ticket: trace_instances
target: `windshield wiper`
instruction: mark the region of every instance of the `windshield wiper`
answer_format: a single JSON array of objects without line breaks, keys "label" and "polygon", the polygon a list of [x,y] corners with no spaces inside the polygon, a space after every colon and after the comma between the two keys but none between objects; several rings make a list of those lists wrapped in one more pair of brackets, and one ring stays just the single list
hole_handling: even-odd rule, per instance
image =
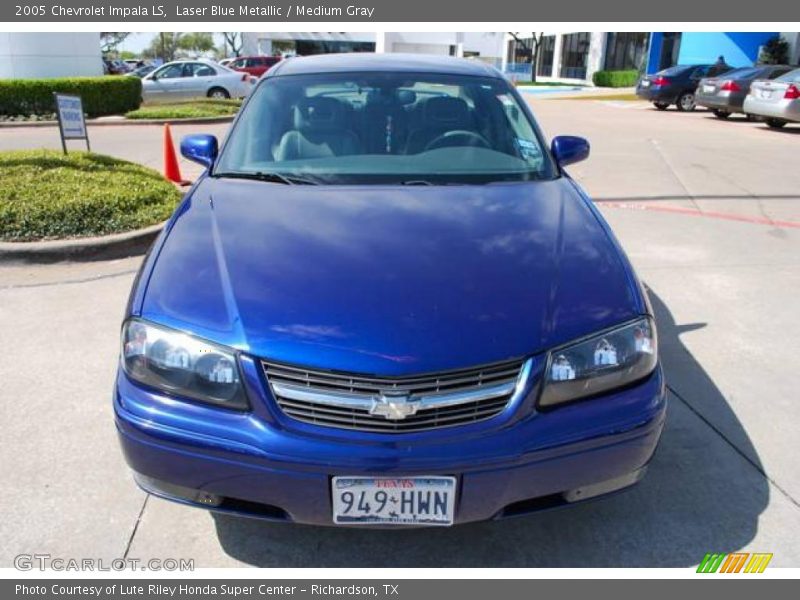
[{"label": "windshield wiper", "polygon": [[427,180],[419,179],[413,180],[405,180],[400,182],[401,185],[414,186],[431,186],[435,184]]},{"label": "windshield wiper", "polygon": [[266,172],[262,171],[256,172],[247,172],[232,171],[228,172],[222,172],[214,173],[213,177],[220,177],[246,179],[290,185],[319,185],[320,181],[309,177],[284,174],[276,172]]}]

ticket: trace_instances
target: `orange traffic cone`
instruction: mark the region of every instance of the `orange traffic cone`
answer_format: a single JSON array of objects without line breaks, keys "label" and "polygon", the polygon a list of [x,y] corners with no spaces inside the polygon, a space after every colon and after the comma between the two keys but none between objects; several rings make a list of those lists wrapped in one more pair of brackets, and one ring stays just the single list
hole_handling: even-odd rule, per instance
[{"label": "orange traffic cone", "polygon": [[176,154],[169,124],[164,124],[164,131],[163,152],[164,162],[164,174],[167,179],[177,184],[182,185],[186,183],[181,176],[177,156]]}]

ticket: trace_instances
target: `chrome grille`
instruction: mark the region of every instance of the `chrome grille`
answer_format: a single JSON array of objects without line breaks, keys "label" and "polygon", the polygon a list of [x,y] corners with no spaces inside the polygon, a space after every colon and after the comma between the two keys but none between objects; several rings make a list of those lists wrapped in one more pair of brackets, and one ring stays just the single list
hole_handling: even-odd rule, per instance
[{"label": "chrome grille", "polygon": [[519,359],[475,368],[409,377],[373,377],[344,373],[314,370],[266,361],[262,363],[274,397],[284,414],[299,421],[324,426],[375,432],[399,433],[462,425],[490,418],[500,413],[521,388],[529,370],[529,364]]}]

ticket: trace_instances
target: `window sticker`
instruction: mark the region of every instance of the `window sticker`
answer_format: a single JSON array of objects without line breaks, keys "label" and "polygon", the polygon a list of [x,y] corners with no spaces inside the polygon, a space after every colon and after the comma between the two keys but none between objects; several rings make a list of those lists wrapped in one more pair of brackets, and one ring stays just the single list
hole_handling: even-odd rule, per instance
[{"label": "window sticker", "polygon": [[497,98],[503,105],[508,106],[515,106],[515,104],[513,100],[506,94],[498,94]]},{"label": "window sticker", "polygon": [[527,159],[533,159],[537,160],[541,158],[541,152],[537,143],[521,138],[516,138],[516,142],[522,156]]}]

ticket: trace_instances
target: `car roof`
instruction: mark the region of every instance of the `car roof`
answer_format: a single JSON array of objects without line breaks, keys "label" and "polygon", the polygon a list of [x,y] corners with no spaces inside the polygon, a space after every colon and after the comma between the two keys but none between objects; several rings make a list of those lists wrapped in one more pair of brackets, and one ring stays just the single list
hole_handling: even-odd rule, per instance
[{"label": "car roof", "polygon": [[348,53],[346,54],[330,54],[301,57],[296,57],[280,61],[279,66],[268,72],[268,77],[291,75],[345,72],[384,72],[388,71],[454,74],[502,78],[502,74],[494,68],[479,61],[453,57],[395,53],[387,54],[359,53]]},{"label": "car roof", "polygon": [[189,58],[183,58],[163,63],[161,66],[172,64],[193,63],[202,63],[210,65],[218,64],[211,60],[206,58],[199,58],[195,59]]}]

